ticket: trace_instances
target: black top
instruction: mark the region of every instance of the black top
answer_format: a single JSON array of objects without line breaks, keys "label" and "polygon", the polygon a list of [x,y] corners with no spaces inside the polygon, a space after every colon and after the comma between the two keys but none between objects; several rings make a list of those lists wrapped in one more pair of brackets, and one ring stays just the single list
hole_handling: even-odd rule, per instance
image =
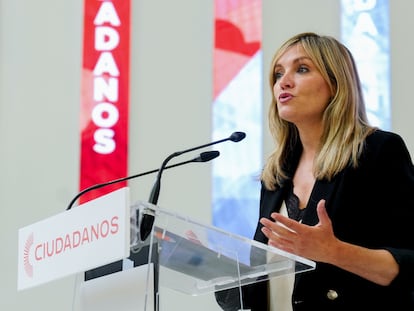
[{"label": "black top", "polygon": [[297,221],[301,221],[304,213],[304,209],[300,209],[299,206],[299,199],[293,191],[293,185],[291,182],[287,190],[285,201],[286,209],[287,209],[288,217]]}]

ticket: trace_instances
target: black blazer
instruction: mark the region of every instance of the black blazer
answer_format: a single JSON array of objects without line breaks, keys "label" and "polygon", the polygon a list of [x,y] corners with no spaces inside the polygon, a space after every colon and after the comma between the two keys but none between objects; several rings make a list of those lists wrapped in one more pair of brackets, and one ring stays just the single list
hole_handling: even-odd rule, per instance
[{"label": "black blazer", "polygon": [[[297,274],[292,299],[293,310],[366,310],[367,306],[372,310],[414,310],[414,223],[414,168],[408,151],[401,137],[393,133],[377,130],[366,139],[366,144],[360,159],[359,168],[348,167],[330,181],[322,180],[316,181],[304,214],[302,222],[311,225],[318,224],[316,209],[318,201],[325,198],[327,211],[332,222],[335,235],[341,240],[368,248],[388,249],[400,265],[400,273],[390,286],[380,286],[329,264],[317,263],[315,270]],[[249,308],[254,311],[268,311],[268,299],[267,282],[259,282],[255,284],[243,287],[244,308]],[[273,192],[262,187],[261,193],[259,218],[264,217],[269,218],[272,211],[279,211],[283,200],[286,186],[283,186]],[[232,296],[239,297],[234,289],[216,293],[216,299],[224,310],[236,310],[239,305]],[[301,149],[299,145],[291,155],[291,177],[296,169]],[[259,222],[253,239],[267,244],[267,239],[261,231],[262,226]],[[335,299],[327,293],[336,292]]]}]

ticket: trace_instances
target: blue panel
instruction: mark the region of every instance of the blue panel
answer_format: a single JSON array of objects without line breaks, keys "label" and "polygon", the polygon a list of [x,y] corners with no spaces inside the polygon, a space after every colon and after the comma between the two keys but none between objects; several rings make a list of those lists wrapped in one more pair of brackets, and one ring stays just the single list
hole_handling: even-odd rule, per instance
[{"label": "blue panel", "polygon": [[220,94],[213,104],[213,140],[228,137],[233,131],[241,131],[246,133],[246,138],[235,145],[231,143],[221,144],[218,149],[221,153],[220,157],[214,161],[212,174],[213,182],[212,196],[213,212],[213,224],[229,232],[235,233],[249,238],[253,237],[258,218],[260,187],[260,181],[259,177],[262,167],[262,109],[263,103],[262,84],[262,54],[260,50],[242,69]]},{"label": "blue panel", "polygon": [[389,33],[389,9],[388,0],[341,0],[342,11],[341,26],[342,42],[350,49],[354,56],[356,61],[363,87],[364,96],[367,108],[369,120],[374,125],[384,129],[391,129],[390,80],[390,56]]}]

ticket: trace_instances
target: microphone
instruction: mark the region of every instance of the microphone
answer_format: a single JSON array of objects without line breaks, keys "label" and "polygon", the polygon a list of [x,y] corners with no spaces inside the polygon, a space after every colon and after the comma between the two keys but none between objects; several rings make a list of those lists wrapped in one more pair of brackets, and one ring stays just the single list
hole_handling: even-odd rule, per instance
[{"label": "microphone", "polygon": [[[149,203],[156,205],[158,201],[160,190],[161,182],[161,178],[163,171],[166,167],[167,163],[173,158],[185,153],[204,148],[213,145],[228,141],[238,142],[244,139],[247,135],[243,132],[233,132],[229,137],[202,145],[181,151],[175,152],[169,155],[163,162],[159,170],[149,198]],[[140,229],[140,235],[141,241],[145,241],[148,236],[151,232],[154,221],[154,215],[144,214],[142,217],[141,223],[139,227]]]},{"label": "microphone", "polygon": [[[102,183],[96,184],[84,189],[75,196],[71,201],[66,209],[67,210],[71,209],[76,200],[84,194],[91,191],[113,184],[131,179],[139,177],[158,172],[160,169],[153,169],[155,170],[148,171],[141,173],[121,178]],[[164,169],[174,168],[175,167],[194,162],[207,162],[219,156],[220,155],[219,151],[216,151],[212,151],[202,152],[200,155],[190,160],[185,161],[181,162],[165,167]]]},{"label": "microphone", "polygon": [[160,189],[161,176],[166,165],[171,159],[185,153],[200,149],[216,144],[224,142],[230,140],[234,142],[238,142],[244,139],[247,135],[243,132],[234,132],[227,138],[212,142],[199,146],[188,149],[181,151],[175,152],[168,156],[163,162],[159,170],[158,171],[158,175],[155,182],[150,195],[149,202],[155,205],[157,204],[159,195]]}]

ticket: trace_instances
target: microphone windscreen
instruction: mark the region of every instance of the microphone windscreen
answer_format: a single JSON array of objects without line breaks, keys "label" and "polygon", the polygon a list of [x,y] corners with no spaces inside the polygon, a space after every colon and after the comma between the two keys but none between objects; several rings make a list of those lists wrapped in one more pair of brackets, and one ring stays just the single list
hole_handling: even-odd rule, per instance
[{"label": "microphone windscreen", "polygon": [[234,132],[234,134],[233,132],[229,138],[230,140],[234,142],[238,142],[242,140],[246,137],[246,134],[243,132]]},{"label": "microphone windscreen", "polygon": [[220,152],[218,151],[213,150],[213,151],[202,152],[200,155],[200,158],[201,162],[207,162],[218,157],[220,154]]}]

